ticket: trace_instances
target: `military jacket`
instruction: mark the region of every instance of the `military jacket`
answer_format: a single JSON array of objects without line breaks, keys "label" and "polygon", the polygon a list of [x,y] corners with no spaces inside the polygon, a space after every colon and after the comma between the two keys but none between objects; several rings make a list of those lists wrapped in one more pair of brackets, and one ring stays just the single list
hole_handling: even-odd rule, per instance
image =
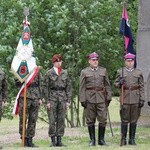
[{"label": "military jacket", "polygon": [[43,90],[45,97],[45,99],[47,103],[51,101],[61,101],[70,102],[72,94],[71,86],[71,82],[68,75],[67,70],[62,69],[60,75],[57,75],[54,69],[55,68],[51,68],[46,74],[44,80],[44,86]]},{"label": "military jacket", "polygon": [[[108,100],[109,101],[111,100],[112,96],[111,90],[111,86],[109,81],[107,72],[106,68],[100,67],[97,68],[97,70],[92,70],[91,67],[87,67],[81,71],[80,78],[80,85],[79,94],[80,102],[86,102],[84,101],[91,103],[102,103]],[[105,97],[104,93],[105,95],[104,90],[99,90],[101,91],[94,90],[95,87],[96,89],[101,88],[106,90],[106,95]],[[92,90],[87,90],[91,88]]]},{"label": "military jacket", "polygon": [[1,70],[0,71],[0,102],[5,101],[7,97],[7,83],[4,72]]},{"label": "military jacket", "polygon": [[[139,103],[140,100],[145,100],[144,85],[144,81],[142,73],[139,69],[134,69],[130,70],[125,67],[123,69],[123,77],[125,81],[124,84],[124,91],[123,96],[124,94],[123,100],[125,104],[134,104]],[[122,68],[117,71],[116,78],[114,84],[117,88],[121,88],[120,81],[120,77],[122,77]],[[133,90],[132,87],[138,87],[138,88]]]},{"label": "military jacket", "polygon": [[[30,99],[38,100],[41,99],[42,95],[41,97],[41,76],[39,72],[38,72],[36,76],[32,82],[27,88],[26,93],[26,97]],[[16,82],[17,87],[21,88],[21,84],[22,85],[17,79],[17,84]],[[24,97],[24,91],[20,96],[20,97]]]}]

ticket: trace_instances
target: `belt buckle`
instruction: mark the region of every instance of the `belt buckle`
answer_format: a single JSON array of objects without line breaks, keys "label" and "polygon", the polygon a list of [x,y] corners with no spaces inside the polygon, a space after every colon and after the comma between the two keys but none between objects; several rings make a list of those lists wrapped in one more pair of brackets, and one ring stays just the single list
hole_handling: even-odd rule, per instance
[{"label": "belt buckle", "polygon": [[129,90],[133,89],[131,88],[133,87],[129,86]]}]

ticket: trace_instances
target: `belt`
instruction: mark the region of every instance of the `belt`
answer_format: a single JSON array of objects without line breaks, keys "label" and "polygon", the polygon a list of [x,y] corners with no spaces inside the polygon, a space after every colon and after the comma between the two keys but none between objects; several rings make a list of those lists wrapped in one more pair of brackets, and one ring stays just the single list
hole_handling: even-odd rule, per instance
[{"label": "belt", "polygon": [[104,88],[102,87],[88,87],[90,88],[86,88],[86,90],[91,90],[100,91],[104,91]]},{"label": "belt", "polygon": [[39,85],[40,84],[30,83],[32,84],[28,87],[38,87]]},{"label": "belt", "polygon": [[66,89],[63,87],[54,87],[52,88],[51,89],[51,90],[60,91],[64,91]]},{"label": "belt", "polygon": [[139,86],[132,86],[126,87],[125,85],[124,90],[135,90],[139,89]]}]

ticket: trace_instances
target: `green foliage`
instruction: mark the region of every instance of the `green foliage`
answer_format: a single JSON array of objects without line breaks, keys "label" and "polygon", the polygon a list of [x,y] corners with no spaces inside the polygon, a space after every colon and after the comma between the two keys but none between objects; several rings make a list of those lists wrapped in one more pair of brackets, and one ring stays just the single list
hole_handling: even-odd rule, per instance
[{"label": "green foliage", "polygon": [[[21,35],[23,15],[23,11],[24,7],[29,7],[30,11],[30,14],[28,18],[30,22],[31,33],[35,52],[35,56],[37,60],[38,65],[42,66],[42,71],[44,75],[46,70],[52,66],[51,61],[49,61],[54,53],[59,53],[63,55],[63,67],[68,69],[72,81],[73,87],[73,99],[75,102],[75,98],[78,94],[79,82],[79,76],[82,69],[88,65],[86,59],[86,55],[94,51],[98,52],[100,55],[100,64],[108,69],[109,76],[111,81],[112,85],[115,77],[115,73],[118,68],[122,66],[122,62],[123,42],[122,38],[118,33],[121,18],[122,8],[122,0],[106,0],[108,1],[100,0],[65,0],[9,0],[9,4],[7,1],[1,0],[0,11],[1,20],[0,25],[0,35],[1,39],[0,44],[0,63],[7,75],[9,86],[9,98],[8,96],[9,103],[13,103],[14,98],[18,91],[14,88],[14,84],[13,82],[14,78],[10,71],[10,67],[13,57],[15,53],[18,42]],[[137,0],[128,0],[127,5],[128,13],[133,35],[135,36],[137,28]],[[113,90],[116,95],[117,91]]]}]

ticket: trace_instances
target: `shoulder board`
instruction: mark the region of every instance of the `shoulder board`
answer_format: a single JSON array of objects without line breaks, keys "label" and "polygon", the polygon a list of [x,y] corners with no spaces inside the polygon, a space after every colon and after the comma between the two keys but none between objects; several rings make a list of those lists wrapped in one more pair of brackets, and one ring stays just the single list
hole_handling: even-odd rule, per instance
[{"label": "shoulder board", "polygon": [[106,71],[106,68],[100,66],[99,69],[105,71]]},{"label": "shoulder board", "polygon": [[90,67],[87,67],[85,68],[80,71],[85,72],[91,69],[90,68]]},{"label": "shoulder board", "polygon": [[68,71],[66,69],[62,69],[62,73],[68,74]]},{"label": "shoulder board", "polygon": [[141,74],[142,72],[140,69],[136,69],[134,70]]}]

